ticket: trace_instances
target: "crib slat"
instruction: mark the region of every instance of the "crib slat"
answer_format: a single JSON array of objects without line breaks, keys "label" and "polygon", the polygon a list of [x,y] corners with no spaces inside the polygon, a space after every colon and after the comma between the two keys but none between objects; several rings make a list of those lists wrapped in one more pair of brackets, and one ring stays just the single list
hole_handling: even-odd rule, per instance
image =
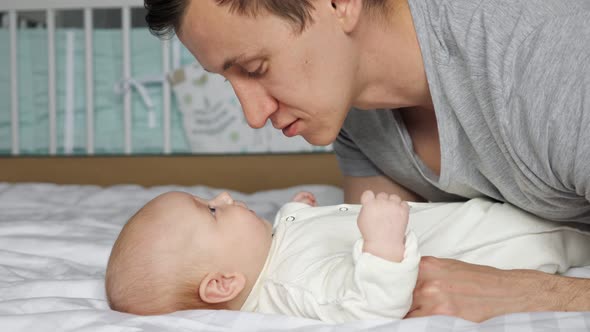
[{"label": "crib slat", "polygon": [[85,45],[85,62],[86,84],[86,130],[87,134],[86,141],[86,149],[88,155],[94,155],[94,77],[93,72],[94,68],[93,63],[93,12],[91,8],[84,8],[84,15]]},{"label": "crib slat", "polygon": [[129,88],[129,83],[128,81],[131,77],[131,61],[130,40],[131,18],[131,11],[129,6],[124,6],[122,9],[122,18],[123,52],[123,80],[125,85],[124,88],[124,115],[125,137],[125,154],[131,154],[132,150],[132,125],[131,92]]},{"label": "crib slat", "polygon": [[[171,123],[170,119],[171,105],[171,92],[169,80],[165,79],[163,81],[163,125],[164,147],[164,154],[171,154]],[[166,73],[170,72],[170,41],[166,39],[162,41],[162,50],[163,72]]]},{"label": "crib slat", "polygon": [[11,77],[11,118],[12,140],[12,155],[19,155],[20,151],[19,134],[19,102],[18,98],[19,94],[18,87],[19,82],[18,78],[17,39],[17,14],[15,10],[11,10],[9,13],[10,46]]},{"label": "crib slat", "polygon": [[56,119],[56,72],[55,49],[55,12],[52,8],[46,11],[47,21],[48,45],[48,83],[49,129],[49,151],[50,155],[55,155],[57,151]]},{"label": "crib slat", "polygon": [[75,50],[75,33],[72,31],[66,31],[66,57],[65,80],[65,103],[64,116],[63,139],[64,155],[70,155],[73,153],[75,146],[75,97],[77,93],[77,88],[75,82],[75,67],[76,63]]},{"label": "crib slat", "polygon": [[173,63],[172,61],[173,66],[172,69],[178,69],[181,65],[181,48],[180,41],[175,37],[172,42],[173,43],[172,50],[173,57],[172,58]]}]

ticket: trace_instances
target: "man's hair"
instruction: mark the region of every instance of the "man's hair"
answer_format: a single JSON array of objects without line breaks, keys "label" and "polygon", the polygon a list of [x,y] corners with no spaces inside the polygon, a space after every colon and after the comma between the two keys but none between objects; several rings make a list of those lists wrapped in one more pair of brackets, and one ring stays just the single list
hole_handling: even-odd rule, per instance
[{"label": "man's hair", "polygon": [[[285,20],[293,25],[296,31],[302,32],[311,23],[313,23],[311,13],[314,8],[312,2],[315,0],[195,0],[198,1],[214,1],[221,6],[229,6],[231,12],[243,15],[254,17],[264,11],[277,16]],[[144,6],[147,10],[146,21],[152,34],[159,37],[169,37],[179,32],[190,0],[144,0]],[[376,12],[381,12],[386,9],[388,0],[364,0],[364,9],[371,10],[375,9]]]}]

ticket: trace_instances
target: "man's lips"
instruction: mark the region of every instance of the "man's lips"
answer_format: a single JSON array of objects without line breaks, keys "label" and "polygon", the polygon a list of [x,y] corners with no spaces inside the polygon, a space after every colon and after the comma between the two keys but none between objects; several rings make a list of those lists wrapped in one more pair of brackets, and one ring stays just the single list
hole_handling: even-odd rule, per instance
[{"label": "man's lips", "polygon": [[286,126],[282,129],[283,134],[288,137],[292,137],[296,135],[297,135],[297,124],[299,123],[299,119],[298,119]]}]

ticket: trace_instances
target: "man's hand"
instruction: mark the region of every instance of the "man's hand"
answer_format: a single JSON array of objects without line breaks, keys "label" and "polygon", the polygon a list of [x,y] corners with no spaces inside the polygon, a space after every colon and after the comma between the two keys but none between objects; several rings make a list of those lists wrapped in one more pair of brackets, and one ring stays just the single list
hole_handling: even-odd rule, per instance
[{"label": "man's hand", "polygon": [[311,206],[315,207],[317,204],[315,196],[310,192],[303,191],[298,193],[293,197],[292,201],[294,202],[298,202],[310,205]]},{"label": "man's hand", "polygon": [[403,258],[405,248],[404,241],[409,215],[409,205],[403,201],[396,195],[391,195],[384,193],[380,193],[376,195],[371,191],[365,191],[361,196],[361,201],[362,207],[358,217],[357,223],[364,240],[363,252],[368,252],[376,256],[395,262],[400,262]]},{"label": "man's hand", "polygon": [[436,315],[446,315],[459,317],[467,320],[480,322],[499,315],[518,312],[549,311],[590,311],[590,280],[586,279],[572,278],[549,274],[533,270],[502,270],[486,266],[475,265],[451,259],[441,259],[433,257],[423,257],[420,264],[418,280],[413,295],[413,304],[406,318]]}]

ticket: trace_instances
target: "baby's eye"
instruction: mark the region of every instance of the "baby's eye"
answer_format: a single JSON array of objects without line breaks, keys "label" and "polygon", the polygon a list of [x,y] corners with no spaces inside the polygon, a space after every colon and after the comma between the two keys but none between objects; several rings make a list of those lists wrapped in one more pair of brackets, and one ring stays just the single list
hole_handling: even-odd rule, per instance
[{"label": "baby's eye", "polygon": [[214,207],[209,206],[209,209],[212,215],[215,216],[216,208]]}]

